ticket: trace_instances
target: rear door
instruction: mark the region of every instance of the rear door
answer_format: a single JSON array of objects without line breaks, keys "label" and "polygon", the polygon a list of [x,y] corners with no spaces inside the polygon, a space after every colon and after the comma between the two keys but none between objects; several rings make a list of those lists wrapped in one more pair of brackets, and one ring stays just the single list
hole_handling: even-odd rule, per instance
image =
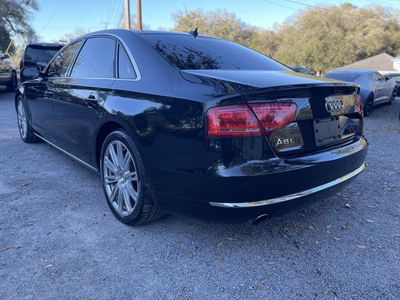
[{"label": "rear door", "polygon": [[380,73],[376,72],[375,74],[377,81],[377,88],[376,92],[377,94],[375,100],[377,102],[381,101],[385,101],[389,99],[393,91],[393,86],[390,80],[385,80],[384,75],[383,77]]},{"label": "rear door", "polygon": [[74,156],[87,163],[90,163],[90,154],[95,126],[97,122],[101,108],[108,97],[110,93],[110,88],[115,80],[115,56],[116,40],[113,38],[96,36],[98,37],[91,37],[83,41],[83,44],[75,60],[66,77],[54,80],[52,88],[54,102],[53,107],[57,145]]}]

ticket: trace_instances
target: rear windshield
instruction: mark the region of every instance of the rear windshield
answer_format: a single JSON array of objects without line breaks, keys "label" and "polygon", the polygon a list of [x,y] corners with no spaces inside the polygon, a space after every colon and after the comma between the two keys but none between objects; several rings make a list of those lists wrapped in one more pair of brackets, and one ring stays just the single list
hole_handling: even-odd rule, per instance
[{"label": "rear windshield", "polygon": [[26,50],[25,59],[27,60],[41,62],[49,62],[57,52],[61,49],[62,45],[58,46],[60,47],[54,46],[56,47],[48,47],[44,48],[43,46],[28,46]]},{"label": "rear windshield", "polygon": [[230,70],[234,69],[255,70],[265,70],[292,71],[292,70],[269,58],[255,51],[237,44],[223,40],[200,36],[195,38],[191,35],[146,34],[142,34],[147,40],[160,54],[176,67],[181,70],[218,69]]},{"label": "rear windshield", "polygon": [[325,75],[325,77],[334,79],[339,80],[350,82],[354,82],[359,76],[360,78],[360,74],[356,74],[346,73],[342,74],[338,73],[329,73]]}]

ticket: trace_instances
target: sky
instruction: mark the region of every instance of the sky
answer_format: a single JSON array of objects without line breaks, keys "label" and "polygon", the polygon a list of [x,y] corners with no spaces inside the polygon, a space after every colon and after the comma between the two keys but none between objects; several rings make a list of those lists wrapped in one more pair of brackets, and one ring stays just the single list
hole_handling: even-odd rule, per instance
[{"label": "sky", "polygon": [[[286,0],[202,0],[198,1],[190,0],[142,0],[142,23],[154,30],[161,28],[174,28],[172,14],[179,11],[189,11],[201,9],[205,12],[214,11],[219,8],[235,14],[238,19],[248,24],[266,29],[272,29],[275,23],[280,24],[298,12],[317,5],[339,5],[348,2],[360,7],[376,4],[400,9],[400,0],[350,0],[346,1],[336,0],[298,0],[294,1]],[[59,41],[66,34],[75,33],[77,29],[82,29],[89,33],[107,28],[117,28],[120,23],[123,8],[124,0],[37,0],[40,7],[39,11],[33,13],[32,24],[37,33],[41,42]],[[136,16],[136,0],[130,0],[130,14]],[[198,31],[201,35],[201,27]]]}]

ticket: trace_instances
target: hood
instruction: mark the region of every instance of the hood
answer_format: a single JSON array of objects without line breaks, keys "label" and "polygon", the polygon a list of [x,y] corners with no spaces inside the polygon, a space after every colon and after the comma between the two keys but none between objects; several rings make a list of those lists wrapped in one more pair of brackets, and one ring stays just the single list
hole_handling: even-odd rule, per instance
[{"label": "hood", "polygon": [[184,78],[190,82],[203,84],[214,85],[218,82],[231,85],[236,91],[247,91],[255,89],[267,89],[272,87],[276,88],[282,86],[302,86],[304,87],[312,85],[312,86],[353,85],[348,83],[337,81],[331,79],[309,75],[292,71],[284,72],[280,71],[258,70],[182,70],[181,73]]}]

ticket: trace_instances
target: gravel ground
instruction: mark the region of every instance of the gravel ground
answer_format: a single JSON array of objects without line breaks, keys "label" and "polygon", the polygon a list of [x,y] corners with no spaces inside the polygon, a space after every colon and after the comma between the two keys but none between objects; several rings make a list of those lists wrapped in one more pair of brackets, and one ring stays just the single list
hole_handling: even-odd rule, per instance
[{"label": "gravel ground", "polygon": [[85,168],[57,150],[44,143],[26,144],[21,141],[18,133],[12,95],[0,87],[0,299],[238,299],[399,299],[400,291],[400,180],[400,123],[399,118],[400,98],[394,104],[377,107],[366,120],[365,133],[370,143],[366,170],[346,189],[310,207],[278,217],[272,218],[256,226],[218,224],[184,218],[169,216],[149,225],[133,228],[122,224],[113,217],[104,199],[99,175]]}]

